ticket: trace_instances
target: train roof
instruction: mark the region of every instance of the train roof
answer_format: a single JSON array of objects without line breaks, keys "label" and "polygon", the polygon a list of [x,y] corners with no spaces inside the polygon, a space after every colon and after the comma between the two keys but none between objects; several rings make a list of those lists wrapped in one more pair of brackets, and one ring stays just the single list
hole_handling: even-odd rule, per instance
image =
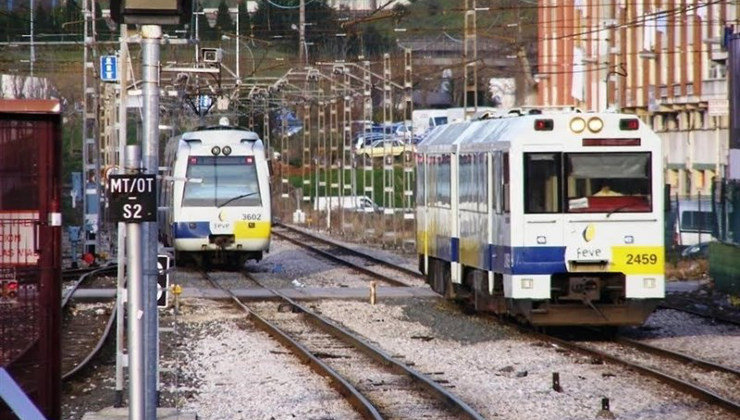
[{"label": "train roof", "polygon": [[181,136],[181,140],[187,141],[200,140],[203,145],[230,142],[234,142],[239,143],[243,141],[254,142],[261,142],[259,135],[254,132],[241,127],[231,126],[212,126],[195,129],[197,130],[185,132]]},{"label": "train roof", "polygon": [[[417,146],[417,152],[424,153],[432,152],[448,153],[460,150],[484,150],[507,147],[511,143],[524,144],[529,143],[546,144],[550,141],[562,143],[565,138],[607,137],[612,138],[651,138],[645,144],[655,139],[659,145],[659,139],[646,124],[640,121],[636,115],[605,112],[596,113],[572,111],[568,112],[555,111],[523,115],[513,114],[500,114],[495,118],[453,123],[437,127],[421,142]],[[587,129],[587,121],[599,119],[603,124],[603,129],[594,132]],[[571,130],[571,122],[578,118],[582,119],[583,127],[581,132]],[[620,124],[624,120],[637,120],[637,128],[623,129]],[[538,120],[551,121],[549,128],[536,130],[535,125]]]}]

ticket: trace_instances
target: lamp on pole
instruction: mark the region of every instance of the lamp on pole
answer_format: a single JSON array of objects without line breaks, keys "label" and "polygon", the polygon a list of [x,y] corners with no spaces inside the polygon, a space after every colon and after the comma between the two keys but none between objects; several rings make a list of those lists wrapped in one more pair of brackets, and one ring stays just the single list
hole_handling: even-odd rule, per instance
[{"label": "lamp on pole", "polygon": [[605,99],[606,103],[605,110],[609,110],[609,85],[610,77],[613,75],[623,76],[623,77],[627,75],[627,73],[623,63],[621,63],[617,66],[612,66],[607,73],[604,81],[606,89],[605,92]]}]

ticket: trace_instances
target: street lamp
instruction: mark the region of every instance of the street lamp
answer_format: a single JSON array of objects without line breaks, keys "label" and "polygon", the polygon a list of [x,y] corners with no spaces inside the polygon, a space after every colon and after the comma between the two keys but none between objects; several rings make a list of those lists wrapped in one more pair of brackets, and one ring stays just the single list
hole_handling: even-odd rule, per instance
[{"label": "street lamp", "polygon": [[613,66],[607,73],[604,81],[606,88],[605,95],[606,103],[605,110],[608,110],[609,106],[609,82],[612,75],[625,76],[627,75],[627,73],[623,63],[621,63],[617,66]]}]

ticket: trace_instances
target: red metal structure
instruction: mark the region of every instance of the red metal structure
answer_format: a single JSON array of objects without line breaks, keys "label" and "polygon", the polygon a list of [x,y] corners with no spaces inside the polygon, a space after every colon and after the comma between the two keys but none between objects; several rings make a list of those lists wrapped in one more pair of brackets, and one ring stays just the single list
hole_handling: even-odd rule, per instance
[{"label": "red metal structure", "polygon": [[[61,224],[60,201],[61,197],[60,162],[62,142],[60,104],[55,100],[0,100],[0,366],[6,369],[47,418],[61,418],[60,328],[61,312]],[[0,419],[15,418],[7,405],[0,400]]]}]

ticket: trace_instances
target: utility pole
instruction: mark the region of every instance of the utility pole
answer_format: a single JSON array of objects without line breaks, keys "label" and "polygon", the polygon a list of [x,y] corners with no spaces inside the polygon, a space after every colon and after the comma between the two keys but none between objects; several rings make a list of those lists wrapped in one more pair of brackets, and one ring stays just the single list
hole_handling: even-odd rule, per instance
[{"label": "utility pole", "polygon": [[396,237],[395,210],[395,180],[394,165],[392,152],[392,143],[389,143],[388,132],[392,127],[392,113],[393,109],[391,79],[391,61],[390,54],[385,53],[383,57],[383,137],[382,175],[383,177],[383,198],[384,216],[390,216],[390,229],[388,229],[387,217],[384,222],[385,227],[384,235],[391,236],[395,243]]},{"label": "utility pole", "polygon": [[299,43],[298,47],[299,51],[299,62],[304,65],[308,67],[308,63],[307,50],[304,55],[304,49],[308,50],[306,49],[305,33],[305,0],[300,0],[299,9],[299,25],[298,29],[299,33]]},{"label": "utility pole", "polygon": [[[125,173],[127,134],[127,100],[128,50],[128,32],[126,24],[120,24],[120,32],[119,77],[120,83],[119,93],[118,138],[118,163],[119,167],[117,173],[121,174]],[[120,407],[123,403],[124,371],[124,356],[123,352],[125,331],[124,324],[124,316],[116,316],[117,330],[115,388],[115,406]],[[119,314],[123,314],[124,303],[123,294],[125,289],[126,239],[127,228],[125,223],[118,222],[118,236],[117,240],[118,246],[117,299],[116,303]]]},{"label": "utility pole", "polygon": [[[365,137],[370,131],[372,122],[372,115],[373,111],[371,91],[372,91],[372,83],[371,76],[370,61],[364,59],[363,64],[363,116],[364,120],[363,125],[363,142],[365,142]],[[363,164],[363,179],[364,193],[369,196],[372,201],[375,202],[374,183],[374,170],[372,160],[367,154],[363,154],[362,160]],[[374,234],[374,228],[368,226],[367,221],[368,217],[366,212],[363,212],[363,219],[367,234]]]},{"label": "utility pole", "polygon": [[[30,76],[32,79],[34,76],[34,64],[35,60],[34,37],[34,0],[30,0],[30,55],[29,59],[30,71]],[[32,88],[34,85],[33,79],[31,80]]]},{"label": "utility pole", "polygon": [[[156,222],[143,222],[141,240],[142,246],[144,314],[148,316],[144,321],[144,337],[146,341],[145,364],[145,393],[146,419],[155,419],[158,396],[157,382],[158,376],[158,316],[157,301],[158,271],[157,266],[158,244],[158,227]],[[142,42],[142,83],[143,105],[143,166],[147,174],[157,175],[159,164],[159,83],[161,25],[141,25]],[[129,314],[133,317],[134,313]]]},{"label": "utility pole", "polygon": [[415,185],[414,178],[415,168],[414,155],[411,150],[407,150],[410,146],[414,138],[414,130],[412,116],[413,109],[412,78],[412,50],[407,47],[404,51],[404,102],[403,100],[404,122],[405,128],[410,132],[408,138],[404,143],[403,161],[404,181],[404,188],[403,192],[404,198],[404,220],[414,220],[415,215],[413,207],[413,200]]},{"label": "utility pole", "polygon": [[[464,117],[467,121],[477,110],[478,105],[477,96],[478,92],[477,79],[477,38],[476,15],[476,0],[466,0],[464,39],[463,64],[464,76],[464,97],[463,101],[464,107]],[[473,109],[469,111],[469,97],[472,92],[472,105]]]},{"label": "utility pole", "polygon": [[95,254],[98,243],[98,220],[100,204],[99,189],[100,162],[98,158],[98,147],[97,143],[98,127],[97,123],[98,109],[98,80],[96,76],[95,49],[95,35],[93,14],[91,10],[94,6],[94,2],[90,0],[83,0],[83,16],[84,20],[83,37],[84,46],[83,55],[83,123],[82,131],[83,183],[84,187],[83,202],[84,225],[83,230],[84,240],[83,253]]}]

